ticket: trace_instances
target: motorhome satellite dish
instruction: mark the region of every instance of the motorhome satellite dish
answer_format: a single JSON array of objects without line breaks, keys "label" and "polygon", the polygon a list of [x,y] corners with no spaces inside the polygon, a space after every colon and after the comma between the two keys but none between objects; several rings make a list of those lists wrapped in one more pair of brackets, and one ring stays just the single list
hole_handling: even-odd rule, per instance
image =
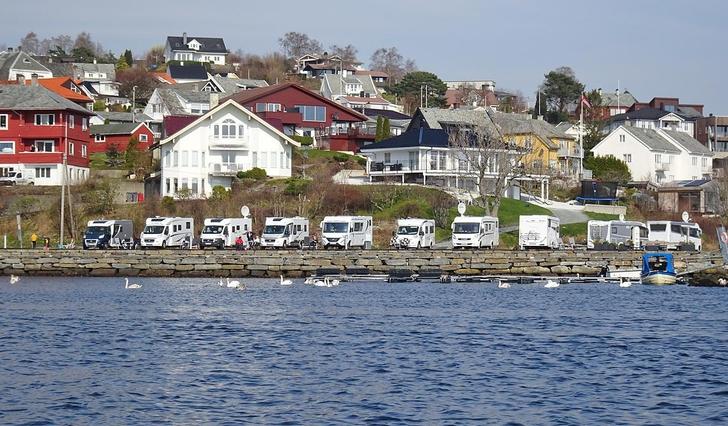
[{"label": "motorhome satellite dish", "polygon": [[462,217],[465,214],[466,210],[466,204],[462,202],[461,201],[458,205],[457,210]]},{"label": "motorhome satellite dish", "polygon": [[689,213],[686,211],[685,210],[682,214],[682,221],[685,222],[689,222]]},{"label": "motorhome satellite dish", "polygon": [[247,218],[249,216],[250,212],[250,211],[248,207],[249,206],[243,205],[240,210],[240,212],[243,218]]},{"label": "motorhome satellite dish", "polygon": [[620,214],[619,216],[619,220],[620,222],[624,222],[625,218],[624,214]]}]

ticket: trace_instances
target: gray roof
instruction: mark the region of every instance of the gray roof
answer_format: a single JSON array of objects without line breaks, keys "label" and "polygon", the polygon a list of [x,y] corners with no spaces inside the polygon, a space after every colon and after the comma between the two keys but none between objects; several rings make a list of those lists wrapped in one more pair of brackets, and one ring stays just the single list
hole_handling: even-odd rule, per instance
[{"label": "gray roof", "polygon": [[[205,52],[222,54],[226,54],[227,50],[223,38],[218,38],[187,36],[187,44],[193,40],[200,42],[200,49],[196,52]],[[168,36],[167,40],[172,50],[193,51],[185,44],[182,36]]]},{"label": "gray roof", "polygon": [[[378,92],[370,75],[360,75],[358,76],[352,75],[344,78],[344,82],[351,84],[362,84],[362,92],[378,95]],[[346,95],[346,91],[342,89],[341,82],[341,76],[337,74],[323,74],[324,84],[327,84],[330,89],[332,94],[338,94],[342,93]]]},{"label": "gray roof", "polygon": [[660,135],[657,130],[640,128],[627,126],[623,126],[624,129],[646,145],[647,145],[650,150],[674,153],[680,153],[680,150],[676,148],[673,144]]},{"label": "gray roof", "polygon": [[601,102],[602,106],[608,107],[617,106],[630,107],[637,102],[636,98],[628,91],[625,91],[619,94],[618,97],[616,93],[606,92],[602,92],[601,97]]},{"label": "gray roof", "polygon": [[184,101],[198,103],[209,104],[210,94],[211,93],[192,90],[182,90],[171,88],[159,88],[154,90],[156,90],[169,111],[171,115],[184,115],[188,114],[182,103]]},{"label": "gray roof", "polygon": [[438,108],[420,108],[419,110],[430,129],[442,129],[441,123],[449,124],[453,124],[457,123],[462,124],[489,127],[493,127],[493,121],[486,111],[481,110],[448,109]]},{"label": "gray roof", "polygon": [[[97,111],[96,114],[105,120],[107,120],[111,123],[126,123],[124,122],[132,123],[132,112]],[[152,118],[142,113],[138,112],[133,116],[137,123],[151,121]]]},{"label": "gray roof", "polygon": [[9,80],[10,69],[16,69],[41,72],[51,72],[48,68],[44,66],[39,62],[27,53],[22,51],[11,52],[7,51],[2,51],[0,54],[0,79],[5,80]]},{"label": "gray roof", "polygon": [[527,118],[529,116],[522,114],[513,114],[498,112],[494,112],[492,115],[493,120],[499,127],[504,135],[527,134],[533,134],[537,136],[547,144],[553,147],[557,147],[552,139],[573,139],[573,137],[562,132],[556,129],[556,127],[543,120]]},{"label": "gray roof", "polygon": [[251,89],[249,88],[267,87],[268,83],[264,80],[250,79],[230,78],[218,76],[213,76],[211,79],[220,87],[221,87],[224,93],[232,94],[242,90]]},{"label": "gray roof", "polygon": [[91,135],[124,135],[131,134],[137,127],[144,123],[129,123],[126,122],[122,123],[114,123],[99,125],[93,125],[89,126],[89,131]]},{"label": "gray roof", "polygon": [[665,130],[661,130],[665,133],[678,143],[680,146],[691,154],[712,155],[711,151],[697,140],[692,137],[688,134],[684,132],[669,130]]},{"label": "gray roof", "polygon": [[565,132],[572,128],[575,125],[569,122],[561,122],[555,126],[556,130],[560,132]]},{"label": "gray roof", "polygon": [[106,74],[108,80],[112,81],[116,81],[116,72],[114,64],[88,63],[73,63],[74,73],[74,77],[80,79],[85,79],[81,72],[90,72],[97,73],[102,72]]},{"label": "gray roof", "polygon": [[704,116],[699,111],[692,107],[688,106],[678,106],[677,108],[678,112],[689,118],[700,118]]},{"label": "gray roof", "polygon": [[91,115],[90,111],[41,86],[13,85],[0,85],[0,109],[27,110],[68,110],[85,113]]}]

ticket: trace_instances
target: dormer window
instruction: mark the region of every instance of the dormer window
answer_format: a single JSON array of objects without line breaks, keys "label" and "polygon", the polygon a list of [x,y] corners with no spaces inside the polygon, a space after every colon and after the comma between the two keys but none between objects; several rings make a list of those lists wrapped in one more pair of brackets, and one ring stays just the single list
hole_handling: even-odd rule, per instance
[{"label": "dormer window", "polygon": [[215,138],[231,139],[240,138],[244,137],[244,126],[239,124],[234,120],[229,118],[224,120],[221,124],[215,124],[213,127],[213,133]]}]

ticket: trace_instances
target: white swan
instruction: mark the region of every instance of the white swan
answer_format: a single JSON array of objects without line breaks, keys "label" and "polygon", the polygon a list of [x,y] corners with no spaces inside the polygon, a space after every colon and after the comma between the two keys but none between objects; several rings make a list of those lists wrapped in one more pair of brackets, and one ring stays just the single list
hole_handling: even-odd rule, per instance
[{"label": "white swan", "polygon": [[323,279],[314,279],[313,281],[313,285],[316,287],[328,287],[328,279],[327,277],[322,280]]},{"label": "white swan", "polygon": [[11,283],[9,284],[17,284],[15,283],[19,282],[20,278],[19,276],[11,274],[9,282]]},{"label": "white swan", "polygon": [[314,279],[311,275],[304,280],[304,284],[307,285],[313,285],[315,280]]},{"label": "white swan", "polygon": [[632,284],[629,278],[621,277],[620,280],[619,287],[624,288],[631,287]]},{"label": "white swan", "polygon": [[244,288],[244,286],[241,286],[241,285],[240,281],[236,280],[231,281],[229,278],[226,278],[226,287],[229,288]]},{"label": "white swan", "polygon": [[497,279],[498,287],[503,289],[505,288],[509,288],[511,287],[510,283],[502,281],[501,279]]},{"label": "white swan", "polygon": [[338,279],[331,279],[327,277],[327,282],[328,280],[329,287],[337,286],[340,284],[340,280]]},{"label": "white swan", "polygon": [[549,279],[544,286],[544,288],[558,288],[560,284],[557,282],[553,280]]},{"label": "white swan", "polygon": [[288,279],[284,279],[283,275],[280,275],[280,285],[283,286],[289,286],[293,284],[292,280]]},{"label": "white swan", "polygon": [[225,282],[223,280],[221,276],[218,282],[218,284],[220,287],[224,287],[225,286]]},{"label": "white swan", "polygon": [[137,289],[142,288],[142,285],[140,284],[134,283],[130,284],[128,278],[125,278],[125,289]]}]

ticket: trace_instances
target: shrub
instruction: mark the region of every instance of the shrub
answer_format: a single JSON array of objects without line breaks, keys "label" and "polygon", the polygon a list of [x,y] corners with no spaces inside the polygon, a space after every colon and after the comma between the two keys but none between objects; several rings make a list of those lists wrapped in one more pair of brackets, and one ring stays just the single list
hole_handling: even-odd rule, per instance
[{"label": "shrub", "polygon": [[216,185],[212,188],[212,192],[210,198],[211,200],[222,201],[230,198],[230,193],[231,191],[220,185]]},{"label": "shrub", "polygon": [[305,193],[308,189],[308,188],[312,180],[297,177],[293,177],[286,180],[286,186],[283,192],[288,195],[297,195]]},{"label": "shrub", "polygon": [[176,205],[175,201],[172,197],[168,196],[164,196],[161,201],[161,205],[164,211],[170,214],[173,214],[176,210]]},{"label": "shrub", "polygon": [[343,153],[336,153],[333,155],[333,159],[338,162],[344,162],[348,161],[351,156],[347,154]]},{"label": "shrub", "polygon": [[309,136],[294,135],[293,137],[292,135],[292,139],[298,142],[303,146],[311,146],[313,143],[313,137]]},{"label": "shrub", "polygon": [[251,169],[246,171],[241,171],[237,173],[238,179],[247,179],[262,180],[266,178],[267,174],[265,170],[257,167]]},{"label": "shrub", "polygon": [[620,184],[624,184],[632,180],[628,165],[623,161],[612,156],[606,156],[604,157],[588,157],[585,161],[584,167],[593,171],[593,177],[605,181],[616,182]]}]

